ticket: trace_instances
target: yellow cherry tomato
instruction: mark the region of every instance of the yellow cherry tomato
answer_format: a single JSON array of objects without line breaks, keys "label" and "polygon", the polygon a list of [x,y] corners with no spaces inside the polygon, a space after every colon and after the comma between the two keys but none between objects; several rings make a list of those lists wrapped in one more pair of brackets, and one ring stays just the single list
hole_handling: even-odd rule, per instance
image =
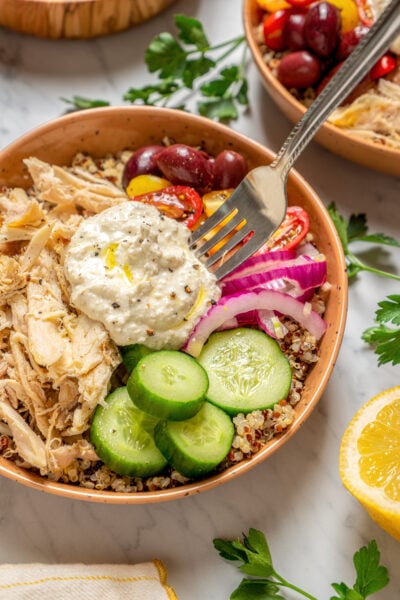
[{"label": "yellow cherry tomato", "polygon": [[341,16],[341,29],[342,33],[353,30],[356,26],[360,24],[359,12],[358,11],[357,6],[354,0],[329,0],[329,3],[334,5],[339,9]]},{"label": "yellow cherry tomato", "polygon": [[291,8],[290,4],[284,0],[257,0],[257,3],[260,8],[269,12],[275,12],[279,10],[284,9]]},{"label": "yellow cherry tomato", "polygon": [[[235,189],[233,189],[214,190],[202,196],[204,211],[207,217],[211,216],[231,195]],[[203,237],[205,240],[209,240],[225,225],[229,222],[229,220],[237,213],[234,213],[227,217],[219,224]],[[220,249],[224,244],[226,240],[233,236],[236,231],[241,228],[242,224],[235,228],[234,228],[232,232],[226,236],[223,240],[215,245],[207,254],[212,255]]]},{"label": "yellow cherry tomato", "polygon": [[132,197],[152,192],[158,191],[167,187],[171,186],[171,182],[163,178],[154,175],[148,174],[143,174],[135,177],[131,180],[126,190],[128,196]]},{"label": "yellow cherry tomato", "polygon": [[222,204],[224,202],[229,198],[233,191],[233,187],[232,189],[214,190],[202,196],[204,211],[207,217],[211,216]]}]

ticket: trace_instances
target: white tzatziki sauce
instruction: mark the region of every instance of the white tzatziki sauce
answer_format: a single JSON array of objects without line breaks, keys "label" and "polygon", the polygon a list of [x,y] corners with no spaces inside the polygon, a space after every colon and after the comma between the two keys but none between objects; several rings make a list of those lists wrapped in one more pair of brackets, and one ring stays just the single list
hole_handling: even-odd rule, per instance
[{"label": "white tzatziki sauce", "polygon": [[188,246],[189,232],[186,226],[163,215],[154,207],[137,202],[128,201],[86,219],[81,224],[72,238],[66,254],[65,271],[71,286],[71,300],[73,305],[93,319],[102,322],[117,345],[123,346],[140,342],[153,349],[177,349],[182,347],[197,322],[219,298],[221,293],[215,277],[195,256]]}]

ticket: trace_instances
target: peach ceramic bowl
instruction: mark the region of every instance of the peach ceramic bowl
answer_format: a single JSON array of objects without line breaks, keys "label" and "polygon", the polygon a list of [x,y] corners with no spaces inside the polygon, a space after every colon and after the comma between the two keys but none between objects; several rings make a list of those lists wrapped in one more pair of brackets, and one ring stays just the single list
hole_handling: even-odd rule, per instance
[{"label": "peach ceramic bowl", "polygon": [[[247,159],[250,168],[272,162],[273,152],[224,126],[207,119],[176,110],[147,107],[112,107],[73,113],[45,124],[25,135],[0,152],[0,185],[29,187],[31,182],[22,162],[24,157],[35,156],[43,160],[61,165],[68,165],[79,150],[99,157],[122,150],[159,142],[166,136],[180,142],[192,145],[203,144],[210,154],[216,154],[222,150],[231,148],[243,154]],[[138,504],[172,500],[211,489],[245,473],[269,457],[288,441],[308,418],[321,396],[330,377],[340,346],[345,325],[347,305],[347,280],[344,257],[338,236],[326,209],[314,191],[302,177],[293,170],[290,174],[288,182],[289,203],[303,206],[309,212],[311,225],[319,250],[326,255],[328,268],[328,279],[332,286],[328,300],[325,317],[327,324],[327,330],[320,343],[320,359],[309,372],[302,397],[296,408],[296,417],[294,423],[284,434],[274,438],[249,460],[245,460],[219,474],[172,489],[151,492],[129,493],[89,490],[72,485],[53,482],[34,473],[20,468],[10,461],[0,457],[0,474],[18,482],[42,491],[70,498],[100,502],[124,504]]]},{"label": "peach ceramic bowl", "polygon": [[[343,130],[326,122],[318,131],[315,136],[315,140],[330,151],[356,163],[372,169],[396,176],[400,176],[400,151],[392,148],[385,147],[376,143],[361,139],[347,133]],[[244,0],[243,9],[243,19],[246,38],[255,63],[261,77],[264,86],[274,102],[291,122],[297,123],[307,109],[296,99],[290,93],[277,79],[263,60],[262,52],[256,38],[255,30],[260,21],[259,17],[260,13],[256,0]]]}]

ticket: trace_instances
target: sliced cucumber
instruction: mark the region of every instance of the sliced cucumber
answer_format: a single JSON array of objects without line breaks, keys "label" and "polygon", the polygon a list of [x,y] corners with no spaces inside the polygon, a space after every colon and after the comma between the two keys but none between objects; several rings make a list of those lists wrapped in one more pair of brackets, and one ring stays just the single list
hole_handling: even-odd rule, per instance
[{"label": "sliced cucumber", "polygon": [[141,358],[154,351],[143,344],[131,344],[131,345],[120,347],[119,348],[122,358],[123,363],[130,374],[134,368],[135,368]]},{"label": "sliced cucumber", "polygon": [[194,358],[182,352],[171,350],[163,350],[149,354],[141,359],[131,374],[127,383],[127,389],[134,403],[144,411],[161,419],[182,420],[190,418],[198,412],[202,405],[208,388],[208,378],[206,373]]},{"label": "sliced cucumber", "polygon": [[158,420],[137,408],[132,401],[125,386],[117,389],[107,397],[105,406],[98,406],[93,419],[90,432],[90,439],[99,457],[107,466],[118,474],[140,477],[146,477],[155,475],[161,472],[168,463],[155,445],[153,434],[154,428]]},{"label": "sliced cucumber", "polygon": [[199,363],[205,368],[209,378],[208,400],[232,415],[242,412],[247,413],[258,409],[263,410],[271,407],[276,403],[287,397],[290,389],[292,375],[289,362],[281,350],[277,342],[263,332],[258,330],[247,328],[240,328],[212,334],[198,358]]},{"label": "sliced cucumber", "polygon": [[157,446],[173,468],[183,475],[190,478],[202,476],[212,471],[229,453],[234,435],[234,428],[231,418],[224,412],[209,402],[205,402],[198,413],[190,419],[178,422],[168,421],[160,421],[156,426],[154,433],[155,442]]}]

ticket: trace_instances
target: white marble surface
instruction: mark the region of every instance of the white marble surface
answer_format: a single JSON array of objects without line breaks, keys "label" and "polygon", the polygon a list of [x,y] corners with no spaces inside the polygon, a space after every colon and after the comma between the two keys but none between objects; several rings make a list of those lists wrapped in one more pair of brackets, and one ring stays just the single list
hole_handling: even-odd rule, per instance
[{"label": "white marble surface", "polygon": [[[355,549],[375,538],[391,575],[391,584],[376,597],[382,600],[400,598],[400,545],[377,526],[341,485],[337,467],[340,438],[348,422],[359,406],[376,393],[400,383],[399,367],[377,366],[375,354],[360,340],[361,331],[372,323],[377,301],[399,289],[395,282],[363,274],[350,285],[349,312],[344,341],[335,371],[317,409],[293,439],[273,457],[249,473],[221,488],[175,502],[145,506],[111,506],[77,502],[42,494],[5,479],[0,480],[0,562],[140,562],[159,556],[167,565],[170,583],[174,586],[181,600],[225,600],[242,578],[234,567],[219,558],[212,545],[215,536],[232,538],[251,527],[261,528],[267,535],[277,567],[285,576],[321,599],[328,599],[333,592],[329,584],[334,581],[353,583],[352,557]],[[0,147],[4,146],[35,126],[61,114],[65,108],[59,97],[75,95],[105,98],[120,105],[122,96],[129,86],[150,81],[143,64],[144,49],[153,35],[171,26],[174,12],[185,12],[202,19],[212,41],[223,40],[241,31],[241,0],[177,1],[173,8],[140,28],[94,41],[50,41],[28,38],[0,28]],[[367,212],[371,230],[400,236],[400,180],[370,171],[345,161],[312,144],[297,163],[297,168],[317,190],[326,203],[334,201],[343,212]],[[252,66],[250,72],[251,111],[232,126],[277,151],[291,126],[268,98]],[[399,250],[388,251],[380,259],[399,265]]]}]

